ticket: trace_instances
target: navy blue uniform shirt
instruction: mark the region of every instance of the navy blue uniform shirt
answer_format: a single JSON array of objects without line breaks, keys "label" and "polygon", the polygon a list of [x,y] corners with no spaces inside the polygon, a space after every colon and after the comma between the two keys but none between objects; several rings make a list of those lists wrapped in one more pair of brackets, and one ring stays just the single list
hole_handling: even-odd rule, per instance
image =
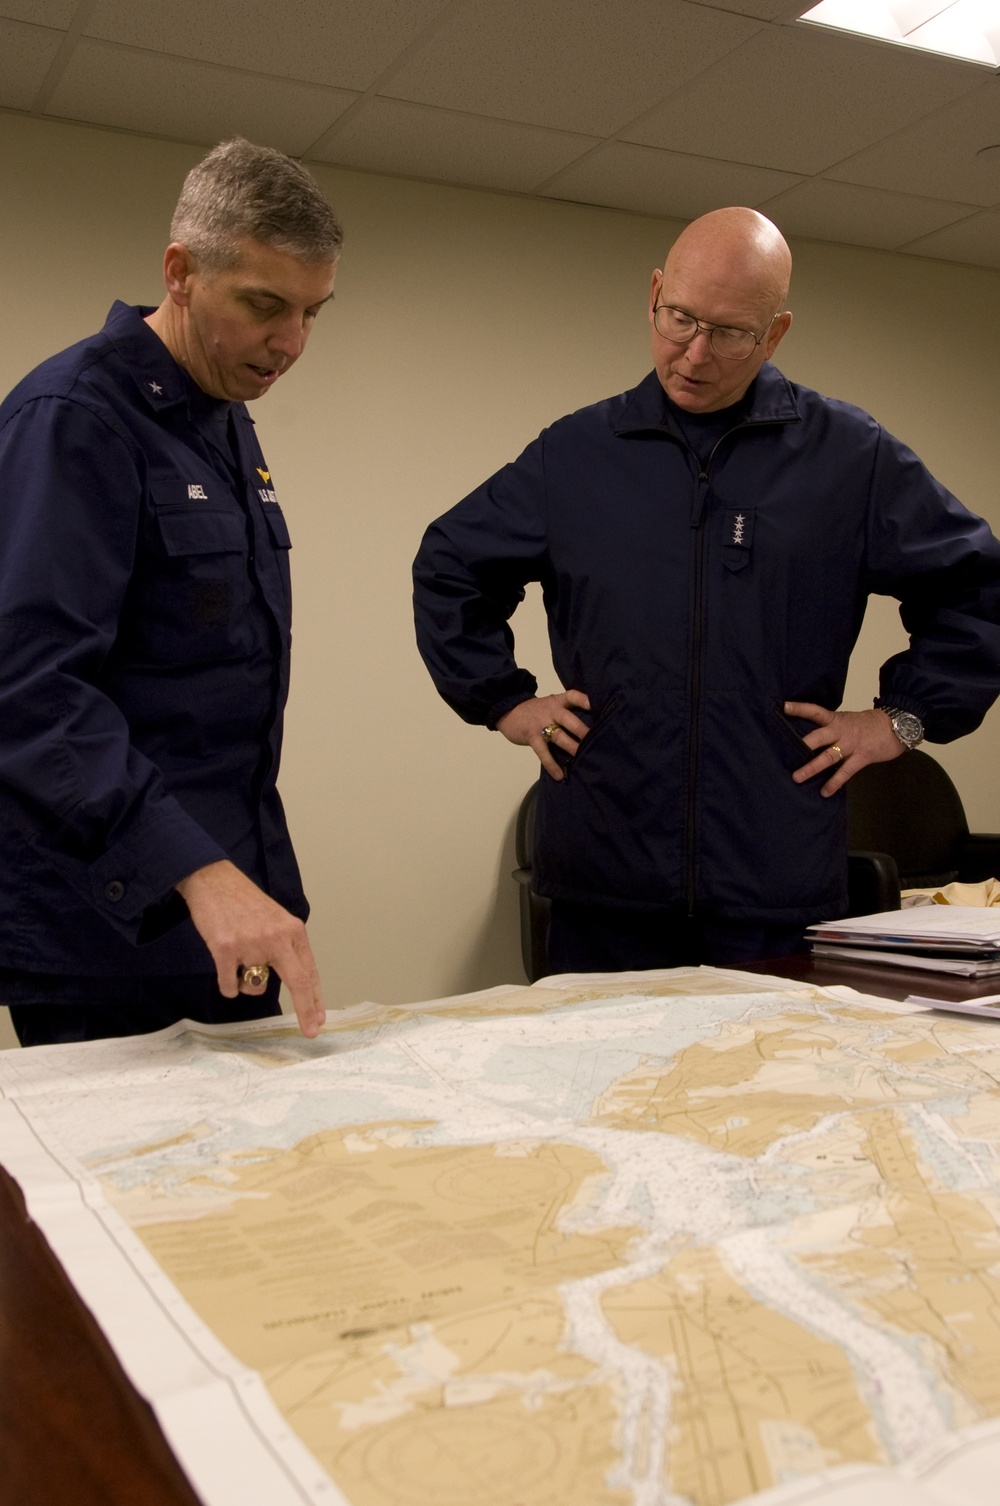
[{"label": "navy blue uniform shirt", "polygon": [[246,407],[215,402],[195,386],[143,320],[151,310],[115,304],[102,331],[46,361],[21,382],[0,407],[0,937],[0,967],[91,976],[214,972],[214,966],[173,885],[200,866],[228,857],[275,899],[303,919],[308,912],[275,783],[288,683],[290,636],[289,536]]}]

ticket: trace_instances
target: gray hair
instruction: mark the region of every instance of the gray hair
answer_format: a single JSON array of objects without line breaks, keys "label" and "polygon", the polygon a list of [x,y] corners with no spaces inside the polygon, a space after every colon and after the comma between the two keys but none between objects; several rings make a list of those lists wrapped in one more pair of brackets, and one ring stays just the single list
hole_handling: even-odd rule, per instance
[{"label": "gray hair", "polygon": [[310,173],[286,154],[238,137],[220,143],[187,174],[171,223],[171,240],[186,245],[205,270],[217,271],[233,265],[240,257],[239,239],[249,238],[309,262],[334,262],[344,241],[341,224]]}]

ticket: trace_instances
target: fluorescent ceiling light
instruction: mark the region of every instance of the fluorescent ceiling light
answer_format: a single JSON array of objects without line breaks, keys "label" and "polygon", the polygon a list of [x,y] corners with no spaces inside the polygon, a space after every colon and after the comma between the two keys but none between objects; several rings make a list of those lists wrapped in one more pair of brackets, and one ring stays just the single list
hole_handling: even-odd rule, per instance
[{"label": "fluorescent ceiling light", "polygon": [[801,20],[983,64],[995,69],[1000,65],[1000,0],[898,0],[894,3],[875,3],[871,0],[824,0],[801,16]]}]

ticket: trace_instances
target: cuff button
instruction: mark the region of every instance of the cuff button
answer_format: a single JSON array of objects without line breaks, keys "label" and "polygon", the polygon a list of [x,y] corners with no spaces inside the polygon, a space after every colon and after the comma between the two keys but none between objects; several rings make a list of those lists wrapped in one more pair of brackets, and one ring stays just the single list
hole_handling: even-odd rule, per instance
[{"label": "cuff button", "polygon": [[104,893],[107,900],[112,903],[117,903],[124,897],[126,890],[125,884],[118,880],[112,880],[105,887]]}]

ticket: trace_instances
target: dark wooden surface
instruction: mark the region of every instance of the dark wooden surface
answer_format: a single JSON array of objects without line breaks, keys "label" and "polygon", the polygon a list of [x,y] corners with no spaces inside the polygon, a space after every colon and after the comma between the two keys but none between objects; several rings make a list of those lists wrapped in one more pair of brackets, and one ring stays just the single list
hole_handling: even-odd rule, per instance
[{"label": "dark wooden surface", "polygon": [[[80,1300],[38,1228],[28,1219],[19,1187],[0,1166],[0,1506],[199,1506],[199,1501],[169,1449],[152,1412],[132,1386],[92,1316]],[[759,961],[742,970],[793,978],[826,986],[841,982],[868,993],[899,999],[913,993],[963,1000],[1000,990],[1000,979],[973,982],[926,971],[859,965],[805,955]]]},{"label": "dark wooden surface", "polygon": [[825,957],[814,960],[810,953],[743,964],[741,970],[799,979],[825,987],[837,984],[850,986],[862,992],[901,1001],[911,994],[957,1001],[964,1001],[985,995],[1000,993],[1000,977],[971,980],[933,970],[909,969],[890,965],[862,964]]},{"label": "dark wooden surface", "polygon": [[88,1309],[83,1305],[37,1226],[28,1219],[21,1190],[0,1166],[0,1503],[4,1506],[199,1506],[199,1501],[173,1456],[150,1409],[131,1385]]}]

